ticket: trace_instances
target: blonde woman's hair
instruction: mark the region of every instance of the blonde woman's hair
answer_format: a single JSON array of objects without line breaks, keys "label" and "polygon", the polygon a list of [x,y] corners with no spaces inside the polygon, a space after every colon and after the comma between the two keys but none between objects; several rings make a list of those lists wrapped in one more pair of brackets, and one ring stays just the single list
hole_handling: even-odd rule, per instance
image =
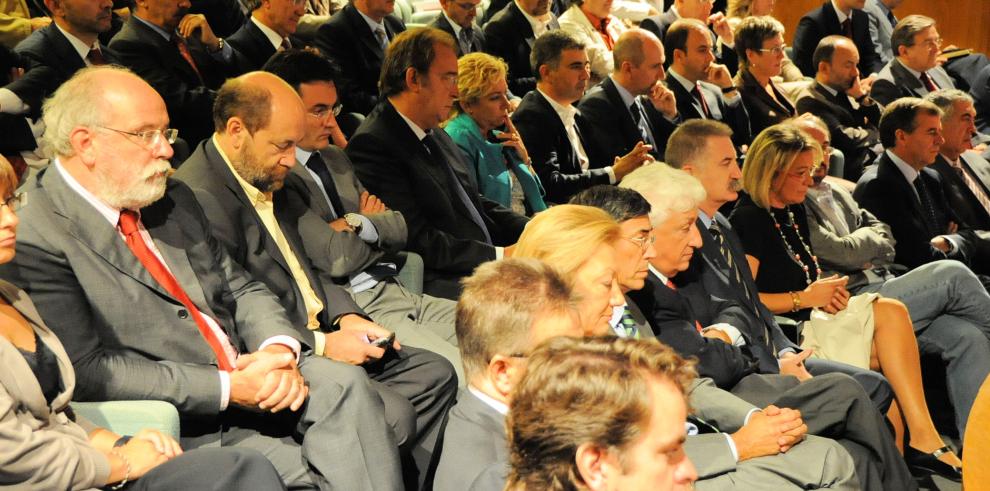
[{"label": "blonde woman's hair", "polygon": [[464,112],[463,105],[474,103],[481,99],[493,84],[505,79],[507,74],[507,64],[500,58],[481,52],[476,52],[462,56],[458,61],[458,76],[457,80],[459,95],[452,110],[451,118],[455,117]]},{"label": "blonde woman's hair", "polygon": [[602,245],[612,245],[620,236],[620,226],[604,211],[595,207],[565,204],[556,206],[537,214],[527,225],[520,237],[512,257],[528,257],[540,259],[556,269],[565,279],[569,286],[573,286],[574,274]]},{"label": "blonde woman's hair", "polygon": [[753,141],[746,156],[742,172],[742,186],[756,204],[765,209],[770,209],[769,198],[772,183],[777,176],[788,171],[795,159],[800,153],[810,150],[815,153],[814,162],[820,162],[822,157],[821,147],[809,134],[792,124],[783,123],[767,127]]}]

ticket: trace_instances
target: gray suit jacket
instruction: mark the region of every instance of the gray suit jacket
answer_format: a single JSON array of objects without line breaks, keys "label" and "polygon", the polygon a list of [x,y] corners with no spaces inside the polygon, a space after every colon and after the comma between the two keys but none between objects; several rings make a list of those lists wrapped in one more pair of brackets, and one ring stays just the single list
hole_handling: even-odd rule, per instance
[{"label": "gray suit jacket", "polygon": [[[324,224],[349,213],[360,213],[360,193],[367,191],[356,176],[349,158],[339,147],[331,146],[319,152],[333,179],[344,210],[333,210],[324,192],[302,162],[293,167],[281,193],[290,202],[303,204],[316,214],[300,215],[298,225],[308,254],[316,266],[336,278],[346,278],[362,271],[369,266],[379,261],[385,254],[398,252],[405,247],[408,232],[402,212],[393,210],[366,216],[375,227],[379,236],[377,244],[369,244],[360,239],[356,234],[348,232],[336,232]],[[328,230],[329,234],[306,234],[307,230],[317,229],[317,217],[323,224],[319,228]]]},{"label": "gray suit jacket", "polygon": [[3,464],[3,482],[32,489],[73,489],[97,487],[105,484],[110,472],[109,463],[104,455],[89,444],[88,433],[96,427],[80,418],[77,422],[68,406],[75,386],[75,378],[69,357],[56,337],[46,326],[25,292],[6,282],[0,280],[0,293],[29,323],[38,337],[57,357],[63,388],[49,407],[34,373],[16,347],[0,335],[0,434],[5,435],[0,441],[0,460]]},{"label": "gray suit jacket", "polygon": [[888,17],[888,10],[886,6],[882,5],[880,0],[866,0],[863,11],[867,13],[869,17],[869,26],[870,36],[882,62],[887,63],[894,58],[891,45],[891,37],[894,26]]},{"label": "gray suit jacket", "polygon": [[[31,203],[20,211],[21,221],[15,260],[0,267],[0,276],[28,291],[47,325],[60,337],[72,361],[79,381],[75,398],[82,400],[164,400],[176,406],[183,417],[183,433],[217,432],[221,393],[216,358],[184,306],[161,287],[128,248],[115,228],[65,182],[56,165],[50,166],[23,186]],[[311,339],[303,339],[290,326],[285,312],[264,285],[250,279],[209,233],[209,223],[188,187],[169,179],[165,197],[141,210],[141,219],[171,271],[195,305],[227,331],[233,346],[242,352],[254,351],[267,339],[276,335],[290,336],[307,345]],[[203,423],[202,428],[185,421]]]},{"label": "gray suit jacket", "polygon": [[[880,71],[871,89],[870,96],[881,104],[886,105],[901,97],[916,97],[923,98],[928,92],[919,78],[915,76],[904,67],[897,58],[894,58]],[[928,74],[939,89],[953,89],[955,85],[951,77],[942,67],[936,66],[935,68],[928,70]]]},{"label": "gray suit jacket", "polygon": [[[498,491],[504,487],[508,469],[508,452],[505,429],[505,417],[500,413],[466,389],[462,389],[458,396],[458,402],[450,410],[434,484],[434,491],[462,491],[470,489]],[[484,472],[487,467],[501,466],[504,471],[499,482],[497,471],[489,474]]]}]

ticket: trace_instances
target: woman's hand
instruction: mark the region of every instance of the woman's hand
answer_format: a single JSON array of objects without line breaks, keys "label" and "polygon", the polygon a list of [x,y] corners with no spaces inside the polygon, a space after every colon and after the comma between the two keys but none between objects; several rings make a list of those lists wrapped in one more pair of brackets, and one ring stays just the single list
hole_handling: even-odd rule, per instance
[{"label": "woman's hand", "polygon": [[518,156],[522,162],[528,165],[530,164],[530,160],[522,139],[512,122],[507,113],[504,118],[506,131],[497,136],[502,141],[501,146],[514,148]]},{"label": "woman's hand", "polygon": [[[844,289],[849,277],[840,277],[834,275],[827,278],[822,278],[814,282],[801,292],[800,297],[802,308],[821,308],[829,313],[834,313],[841,309],[831,311],[833,300],[836,296],[836,289]],[[846,295],[848,299],[848,291]]]},{"label": "woman's hand", "polygon": [[138,439],[145,440],[151,443],[157,451],[170,459],[182,454],[183,450],[178,442],[170,436],[153,429],[142,429],[137,434],[133,435],[132,439]]}]

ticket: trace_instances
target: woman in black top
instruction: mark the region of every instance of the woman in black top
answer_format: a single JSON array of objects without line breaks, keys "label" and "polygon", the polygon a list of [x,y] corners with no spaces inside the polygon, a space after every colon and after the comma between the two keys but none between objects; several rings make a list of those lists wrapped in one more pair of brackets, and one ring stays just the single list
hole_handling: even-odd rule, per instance
[{"label": "woman in black top", "polygon": [[772,80],[779,76],[786,60],[783,25],[777,20],[769,16],[744,18],[735,30],[735,48],[738,54],[740,67],[735,80],[750,119],[751,130],[754,135],[772,125],[779,123],[797,114],[793,105]]},{"label": "woman in black top", "polygon": [[[808,240],[808,228],[803,206],[805,194],[812,183],[811,175],[821,158],[821,150],[815,140],[793,125],[781,124],[766,129],[754,140],[745,160],[742,183],[747,195],[741,197],[730,219],[742,242],[763,303],[774,313],[795,315],[801,320],[807,319],[813,307],[831,314],[844,310],[851,297],[845,287],[847,277],[821,278],[821,271]],[[959,467],[961,462],[943,443],[932,421],[926,404],[921,378],[918,347],[909,315],[903,304],[896,300],[879,298],[872,303],[874,328],[869,367],[884,373],[893,388],[896,400],[888,414],[896,424],[903,420],[910,432],[910,447],[925,454],[932,454],[942,462]]]}]

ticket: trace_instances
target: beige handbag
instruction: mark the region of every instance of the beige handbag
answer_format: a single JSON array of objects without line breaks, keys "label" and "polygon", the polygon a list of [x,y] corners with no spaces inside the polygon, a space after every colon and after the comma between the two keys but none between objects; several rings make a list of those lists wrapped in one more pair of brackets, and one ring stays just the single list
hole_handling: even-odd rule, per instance
[{"label": "beige handbag", "polygon": [[801,348],[806,349],[814,349],[814,357],[845,363],[869,370],[874,330],[874,319],[873,304],[880,296],[876,293],[867,293],[851,297],[845,309],[833,315],[816,308],[812,311],[810,319],[803,323]]}]

